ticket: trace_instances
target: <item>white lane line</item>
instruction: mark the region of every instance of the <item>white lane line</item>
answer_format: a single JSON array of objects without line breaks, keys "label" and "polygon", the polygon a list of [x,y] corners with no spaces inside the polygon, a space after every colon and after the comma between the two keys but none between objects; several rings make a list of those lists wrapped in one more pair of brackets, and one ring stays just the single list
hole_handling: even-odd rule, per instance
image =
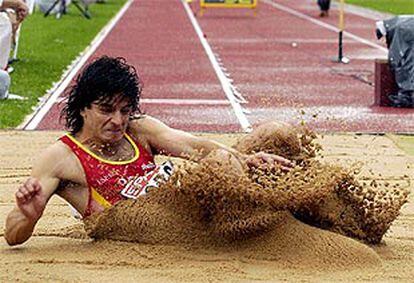
[{"label": "white lane line", "polygon": [[[204,99],[140,99],[140,104],[160,104],[181,105],[230,105],[230,101],[228,100],[224,100]],[[57,103],[61,103],[61,102],[66,100],[66,97],[60,97],[54,102]]]},{"label": "white lane line", "polygon": [[164,104],[185,105],[229,105],[230,101],[223,99],[183,99],[165,98],[153,99],[149,98],[140,99],[142,103],[151,104]]},{"label": "white lane line", "polygon": [[200,99],[142,99],[141,102],[145,104],[164,104],[185,105],[229,105],[231,101],[227,100],[220,100]]},{"label": "white lane line", "polygon": [[[182,3],[192,24],[207,55],[213,67],[225,93],[244,132],[250,132],[252,128],[240,104],[241,99],[236,97],[234,93],[234,88],[228,78],[223,71],[221,67],[210,46],[205,38],[200,26],[195,18],[193,13],[189,6],[185,0],[181,0]],[[237,95],[240,96],[240,94]]]},{"label": "white lane line", "polygon": [[[271,0],[262,0],[262,3],[263,2],[274,7],[275,8],[291,14],[303,19],[307,20],[315,24],[335,32],[339,32],[339,29],[336,27],[323,22],[319,20],[313,18],[307,15],[297,11],[290,8],[274,2]],[[362,43],[385,52],[388,53],[388,49],[382,46],[370,41],[358,36],[346,31],[344,31],[343,35]]]},{"label": "white lane line", "polygon": [[99,33],[85,50],[75,59],[62,76],[60,81],[49,90],[32,115],[27,118],[18,128],[26,130],[32,130],[36,129],[38,125],[47,113],[70,83],[79,70],[82,68],[85,63],[96,50],[112,29],[125,13],[134,0],[130,0],[125,3],[123,7]]}]

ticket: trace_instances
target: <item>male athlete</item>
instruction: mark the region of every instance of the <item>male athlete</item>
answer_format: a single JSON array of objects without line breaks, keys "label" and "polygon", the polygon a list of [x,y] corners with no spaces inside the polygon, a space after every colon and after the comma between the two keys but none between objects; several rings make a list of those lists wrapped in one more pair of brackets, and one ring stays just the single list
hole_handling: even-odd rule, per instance
[{"label": "male athlete", "polygon": [[[279,156],[263,153],[246,156],[219,143],[178,130],[170,128],[154,118],[140,114],[139,103],[142,86],[134,68],[126,63],[124,59],[104,56],[89,64],[79,76],[70,91],[67,103],[62,112],[65,117],[69,132],[44,151],[33,166],[31,176],[20,186],[15,194],[16,206],[9,214],[6,221],[5,237],[9,245],[21,244],[30,238],[36,225],[52,195],[56,194],[63,198],[85,218],[94,213],[98,213],[124,199],[138,197],[146,192],[146,188],[159,174],[163,178],[171,174],[171,164],[157,166],[154,161],[154,155],[161,154],[193,160],[199,162],[208,155],[218,159],[232,157],[239,161],[240,168],[247,166],[281,166],[286,169],[291,166],[291,162]],[[262,137],[265,130],[278,130],[279,124],[270,123],[260,127],[248,136],[248,140]]]}]

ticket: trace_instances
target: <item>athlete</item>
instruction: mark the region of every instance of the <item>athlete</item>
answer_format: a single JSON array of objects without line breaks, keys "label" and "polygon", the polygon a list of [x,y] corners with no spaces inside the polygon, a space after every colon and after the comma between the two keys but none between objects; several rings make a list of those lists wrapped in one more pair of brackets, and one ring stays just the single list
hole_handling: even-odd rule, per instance
[{"label": "athlete", "polygon": [[[174,167],[169,163],[157,166],[154,161],[154,156],[160,154],[187,159],[199,162],[208,156],[216,159],[233,157],[241,169],[251,166],[280,166],[287,170],[292,166],[290,161],[278,156],[260,152],[253,155],[244,155],[219,143],[178,130],[170,128],[156,119],[142,114],[139,108],[139,100],[142,89],[142,85],[134,68],[126,63],[124,59],[103,56],[87,66],[79,76],[69,92],[67,103],[62,112],[69,132],[44,151],[32,168],[31,176],[20,186],[15,194],[16,206],[8,215],[6,222],[5,237],[9,245],[21,244],[30,238],[37,222],[41,217],[50,198],[55,194],[63,198],[84,218],[100,212],[122,200],[129,198],[136,198],[146,193],[149,187],[157,187],[157,178],[167,179]],[[269,123],[260,127],[247,136],[247,140],[263,137],[264,132],[280,130],[281,124]]]}]

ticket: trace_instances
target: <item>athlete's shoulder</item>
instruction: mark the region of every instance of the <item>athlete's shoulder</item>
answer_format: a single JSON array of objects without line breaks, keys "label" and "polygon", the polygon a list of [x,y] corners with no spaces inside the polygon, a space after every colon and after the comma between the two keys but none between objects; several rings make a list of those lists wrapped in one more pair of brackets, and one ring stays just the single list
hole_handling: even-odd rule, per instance
[{"label": "athlete's shoulder", "polygon": [[45,149],[42,153],[42,156],[52,158],[57,158],[71,154],[71,150],[60,140],[58,140],[56,141]]},{"label": "athlete's shoulder", "polygon": [[42,152],[40,156],[41,158],[46,160],[49,162],[55,161],[59,161],[63,159],[68,157],[73,156],[73,153],[69,147],[60,140],[58,140],[49,146]]},{"label": "athlete's shoulder", "polygon": [[64,143],[60,141],[56,141],[56,142],[46,148],[39,154],[35,160],[33,167],[33,172],[48,172],[52,175],[57,175],[57,172],[61,172],[65,171],[65,168],[69,168],[75,165],[73,162],[77,160],[73,158],[75,156],[68,147]]},{"label": "athlete's shoulder", "polygon": [[146,115],[142,115],[135,117],[130,121],[129,125],[129,129],[132,134],[143,135],[151,135],[168,126],[166,126],[166,125],[159,120],[153,117]]}]

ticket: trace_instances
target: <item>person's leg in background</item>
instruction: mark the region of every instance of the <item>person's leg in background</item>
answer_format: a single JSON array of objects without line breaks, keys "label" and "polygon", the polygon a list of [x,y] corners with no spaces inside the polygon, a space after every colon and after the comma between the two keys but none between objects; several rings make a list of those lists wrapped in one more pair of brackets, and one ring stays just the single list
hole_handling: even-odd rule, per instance
[{"label": "person's leg in background", "polygon": [[11,48],[12,40],[12,24],[9,18],[7,13],[3,12],[0,12],[0,69],[3,70],[7,67],[8,62]]},{"label": "person's leg in background", "polygon": [[5,99],[8,97],[8,91],[10,84],[10,78],[9,74],[5,71],[4,70],[0,70],[0,100]]},{"label": "person's leg in background", "polygon": [[317,2],[320,8],[320,17],[325,17],[329,16],[330,2],[330,0],[318,0]]},{"label": "person's leg in background", "polygon": [[8,96],[8,91],[10,84],[10,78],[9,74],[5,70],[8,63],[11,46],[12,34],[12,26],[7,14],[2,12],[0,15],[0,99],[6,99]]}]

